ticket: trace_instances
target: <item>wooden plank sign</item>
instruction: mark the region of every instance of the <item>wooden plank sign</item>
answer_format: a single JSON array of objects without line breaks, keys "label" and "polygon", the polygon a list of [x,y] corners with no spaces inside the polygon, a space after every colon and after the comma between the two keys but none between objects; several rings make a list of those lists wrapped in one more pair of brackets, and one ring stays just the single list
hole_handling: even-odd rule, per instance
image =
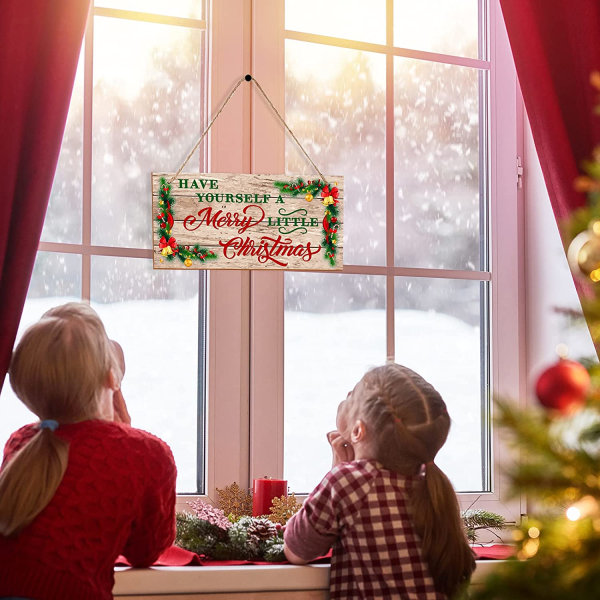
[{"label": "wooden plank sign", "polygon": [[343,176],[326,176],[326,182],[322,179],[280,175],[232,174],[186,174],[152,173],[153,265],[155,269],[268,269],[341,270],[343,266]]}]

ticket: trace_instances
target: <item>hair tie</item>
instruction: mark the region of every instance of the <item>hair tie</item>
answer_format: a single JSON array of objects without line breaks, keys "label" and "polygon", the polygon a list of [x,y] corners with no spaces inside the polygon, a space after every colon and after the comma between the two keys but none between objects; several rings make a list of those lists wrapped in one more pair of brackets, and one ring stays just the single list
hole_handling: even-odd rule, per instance
[{"label": "hair tie", "polygon": [[426,475],[429,467],[435,464],[433,460],[425,463],[422,463],[420,467],[419,474],[418,472],[419,477],[424,478]]},{"label": "hair tie", "polygon": [[52,419],[48,419],[40,422],[39,427],[40,430],[48,429],[52,431],[53,433],[59,426],[59,425],[58,421]]}]

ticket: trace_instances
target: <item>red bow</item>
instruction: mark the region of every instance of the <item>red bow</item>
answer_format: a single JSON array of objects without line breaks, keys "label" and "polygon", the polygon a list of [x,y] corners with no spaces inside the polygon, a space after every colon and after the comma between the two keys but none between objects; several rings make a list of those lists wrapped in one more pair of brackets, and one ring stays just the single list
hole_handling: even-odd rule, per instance
[{"label": "red bow", "polygon": [[334,205],[338,205],[337,198],[338,200],[339,191],[337,187],[334,187],[330,189],[327,185],[322,188],[322,197],[325,198],[331,195],[334,199]]},{"label": "red bow", "polygon": [[170,245],[172,249],[175,250],[176,241],[174,237],[170,237],[168,241],[167,241],[165,237],[163,236],[160,241],[159,244],[159,248],[164,248]]}]

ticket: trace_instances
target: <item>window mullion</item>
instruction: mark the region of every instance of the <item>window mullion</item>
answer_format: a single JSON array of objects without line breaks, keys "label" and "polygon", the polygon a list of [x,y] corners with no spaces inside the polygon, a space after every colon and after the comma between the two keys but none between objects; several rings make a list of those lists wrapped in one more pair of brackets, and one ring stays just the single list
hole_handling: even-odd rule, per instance
[{"label": "window mullion", "polygon": [[395,289],[393,272],[389,269],[394,267],[395,262],[394,199],[394,55],[390,52],[393,45],[393,0],[387,0],[386,7],[386,42],[388,49],[386,56],[386,186],[386,268],[387,272],[386,281],[386,356],[388,360],[395,360]]},{"label": "window mullion", "polygon": [[[93,43],[94,20],[93,11],[90,11],[85,36],[84,58],[83,127],[83,168],[82,181],[83,185],[82,194],[82,246],[91,246],[91,208],[92,186],[92,167],[93,91]],[[81,293],[82,299],[89,301],[91,294],[91,256],[85,252],[82,256],[82,277],[81,281],[82,287]]]},{"label": "window mullion", "polygon": [[[250,273],[246,271],[212,270],[209,279],[208,389],[207,466],[207,494],[211,500],[216,500],[216,488],[221,488],[235,481],[242,487],[249,485],[249,333]],[[210,3],[208,56],[209,64],[209,115],[213,113],[230,91],[232,86],[249,67],[251,28],[250,24],[251,0],[220,0]],[[208,169],[212,172],[248,172],[250,168],[250,85],[244,85],[233,97],[210,131]]]},{"label": "window mullion", "polygon": [[[284,349],[284,273],[280,271],[263,270],[251,272],[250,411],[250,478],[268,477],[283,478],[284,433]],[[281,114],[285,111],[284,0],[264,0],[259,3],[253,3],[252,28],[252,72]],[[252,122],[252,173],[283,173],[285,169],[285,132],[278,119],[253,86]]]}]

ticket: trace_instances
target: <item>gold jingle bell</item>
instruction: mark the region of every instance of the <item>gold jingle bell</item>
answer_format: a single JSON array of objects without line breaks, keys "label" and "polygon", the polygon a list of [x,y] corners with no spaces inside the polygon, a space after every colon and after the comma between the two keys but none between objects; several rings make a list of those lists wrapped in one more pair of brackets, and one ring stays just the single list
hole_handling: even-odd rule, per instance
[{"label": "gold jingle bell", "polygon": [[572,241],[567,250],[567,257],[570,268],[575,275],[582,277],[595,283],[600,281],[600,221],[594,221],[588,229],[578,234]]}]

